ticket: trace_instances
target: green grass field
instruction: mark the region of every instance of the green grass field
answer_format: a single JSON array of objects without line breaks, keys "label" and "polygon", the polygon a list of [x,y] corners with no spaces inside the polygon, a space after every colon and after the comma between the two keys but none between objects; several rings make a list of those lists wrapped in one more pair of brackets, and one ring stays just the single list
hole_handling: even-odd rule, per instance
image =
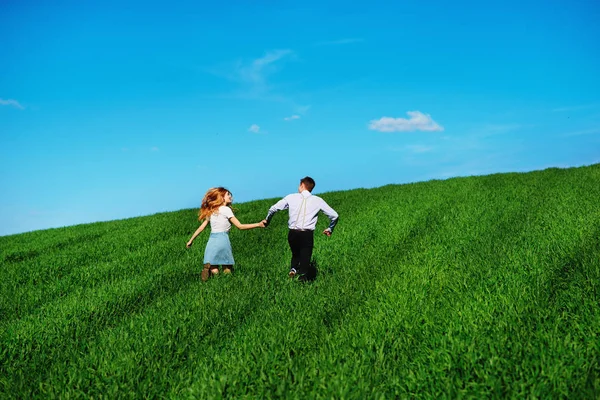
[{"label": "green grass field", "polygon": [[[360,399],[373,398],[600,398],[600,164],[585,167],[472,177],[318,194],[340,213],[340,221],[332,238],[316,234],[314,258],[320,271],[316,281],[306,284],[288,280],[287,213],[276,213],[269,228],[230,232],[237,267],[233,276],[219,276],[204,283],[199,280],[208,229],[186,250],[185,243],[197,227],[197,209],[0,237],[0,399],[9,398],[321,398]],[[233,205],[242,223],[259,222],[276,198]],[[327,227],[327,217],[320,215],[317,232]]]}]

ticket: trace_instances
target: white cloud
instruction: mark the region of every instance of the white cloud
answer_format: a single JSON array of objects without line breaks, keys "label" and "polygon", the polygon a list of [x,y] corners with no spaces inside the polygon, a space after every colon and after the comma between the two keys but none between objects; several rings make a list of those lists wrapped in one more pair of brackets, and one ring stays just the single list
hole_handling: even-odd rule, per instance
[{"label": "white cloud", "polygon": [[276,66],[274,64],[285,57],[294,53],[288,49],[283,49],[281,50],[275,50],[266,52],[264,56],[254,60],[250,63],[245,65],[238,65],[237,70],[238,75],[242,81],[259,86],[265,85],[266,77],[277,70]]},{"label": "white cloud", "polygon": [[158,152],[159,150],[159,148],[155,146],[150,149],[152,152]]},{"label": "white cloud", "polygon": [[[268,101],[284,103],[294,103],[292,98],[283,92],[291,85],[283,79],[276,82],[271,78],[282,70],[287,61],[296,59],[296,53],[290,49],[277,49],[267,51],[261,57],[252,59],[239,59],[233,62],[224,63],[203,69],[204,71],[228,80],[235,84],[230,92],[217,95],[220,98],[227,98]],[[301,114],[297,111],[292,111],[296,114]]]},{"label": "white cloud", "polygon": [[408,111],[407,114],[410,118],[409,119],[401,118],[383,117],[378,120],[372,120],[369,125],[369,129],[384,132],[392,132],[399,131],[403,132],[414,131],[442,131],[445,129],[433,120],[429,114],[424,114],[419,111]]},{"label": "white cloud", "polygon": [[11,99],[4,99],[0,98],[0,105],[5,106],[12,106],[19,109],[24,109],[24,108],[17,100]]},{"label": "white cloud", "polygon": [[294,114],[288,117],[283,118],[286,121],[290,121],[300,119],[304,116],[305,116],[308,111],[311,107],[311,105],[306,105],[302,106],[298,105],[294,105],[293,110]]},{"label": "white cloud", "polygon": [[248,131],[255,133],[258,133],[260,131],[260,127],[256,124],[252,124],[249,128]]}]

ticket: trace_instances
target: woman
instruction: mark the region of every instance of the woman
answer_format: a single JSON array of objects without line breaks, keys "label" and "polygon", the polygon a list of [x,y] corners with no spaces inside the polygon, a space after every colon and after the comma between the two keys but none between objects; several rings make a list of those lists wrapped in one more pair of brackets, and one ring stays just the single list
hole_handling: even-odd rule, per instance
[{"label": "woman", "polygon": [[233,211],[230,206],[233,198],[232,194],[226,189],[222,187],[208,189],[202,201],[198,219],[201,223],[200,227],[196,230],[187,244],[188,249],[191,246],[194,240],[204,229],[210,221],[211,231],[205,250],[204,257],[204,267],[201,274],[202,281],[206,281],[212,275],[216,275],[220,272],[218,266],[222,265],[223,269],[223,273],[231,273],[233,268],[234,262],[231,245],[229,238],[229,233],[232,223],[239,229],[242,230],[265,227],[265,221],[251,224],[243,224],[234,216]]}]

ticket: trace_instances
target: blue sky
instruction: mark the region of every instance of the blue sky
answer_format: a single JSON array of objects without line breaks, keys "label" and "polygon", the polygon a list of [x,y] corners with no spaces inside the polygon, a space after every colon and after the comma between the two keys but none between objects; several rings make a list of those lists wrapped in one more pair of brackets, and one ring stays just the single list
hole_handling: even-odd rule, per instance
[{"label": "blue sky", "polygon": [[353,3],[333,1],[128,2],[30,1],[0,2],[0,185],[0,235],[198,207],[205,191],[212,186],[228,186],[237,202],[282,196],[296,190],[299,179],[310,174],[316,181],[315,193],[453,177],[587,165],[600,162],[600,4],[595,1],[375,1]]}]

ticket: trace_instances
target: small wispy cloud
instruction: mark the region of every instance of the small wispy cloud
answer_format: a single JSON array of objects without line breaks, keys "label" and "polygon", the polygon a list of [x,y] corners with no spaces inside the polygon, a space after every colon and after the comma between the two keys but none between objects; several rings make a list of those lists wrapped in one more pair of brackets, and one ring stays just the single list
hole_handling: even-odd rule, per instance
[{"label": "small wispy cloud", "polygon": [[305,115],[311,107],[311,105],[305,105],[303,106],[297,106],[295,107],[295,111],[296,113],[301,115]]},{"label": "small wispy cloud", "polygon": [[159,148],[155,146],[153,146],[150,150],[153,152],[158,152],[159,150]]},{"label": "small wispy cloud", "polygon": [[555,108],[551,111],[556,112],[564,112],[575,111],[594,108],[600,106],[600,103],[595,103],[591,104],[586,104],[582,105],[568,106]]},{"label": "small wispy cloud", "polygon": [[3,106],[10,106],[23,110],[25,107],[20,104],[17,100],[11,99],[4,99],[0,98],[0,105]]},{"label": "small wispy cloud", "polygon": [[280,60],[293,54],[293,51],[289,49],[282,49],[278,50],[267,51],[264,56],[253,60],[249,63],[245,63],[239,62],[236,69],[236,74],[242,81],[262,88],[266,83],[267,76],[277,71],[278,69],[276,63]]},{"label": "small wispy cloud", "polygon": [[432,151],[433,147],[429,146],[421,145],[407,145],[406,148],[409,151],[413,153],[423,153]]},{"label": "small wispy cloud", "polygon": [[357,43],[361,43],[365,42],[365,40],[361,38],[346,38],[342,39],[327,41],[318,42],[314,45],[318,46],[322,46],[341,45]]},{"label": "small wispy cloud", "polygon": [[425,114],[418,111],[408,111],[407,114],[410,118],[401,118],[383,117],[378,120],[372,120],[369,125],[369,129],[384,132],[397,132],[424,131],[442,131],[445,129],[434,121],[429,114]]},{"label": "small wispy cloud", "polygon": [[488,136],[499,135],[508,133],[516,131],[522,129],[526,127],[531,127],[534,125],[528,124],[528,125],[517,123],[505,123],[503,124],[486,124],[481,126],[477,128],[476,134],[479,136]]},{"label": "small wispy cloud", "polygon": [[295,105],[293,108],[293,115],[284,118],[285,121],[291,121],[295,120],[300,119],[307,114],[308,111],[311,107],[311,105]]},{"label": "small wispy cloud", "polygon": [[260,125],[259,127],[257,124],[253,124],[249,127],[248,131],[254,133],[259,133],[260,129]]},{"label": "small wispy cloud", "polygon": [[593,128],[591,129],[587,129],[570,132],[567,133],[563,135],[568,137],[573,136],[589,135],[596,134],[600,134],[600,128]]},{"label": "small wispy cloud", "polygon": [[396,152],[408,152],[416,154],[422,153],[429,152],[433,150],[433,146],[417,145],[408,145],[404,146],[391,146],[387,148],[389,151]]},{"label": "small wispy cloud", "polygon": [[[232,62],[226,62],[214,65],[210,67],[202,68],[203,71],[227,80],[234,85],[225,93],[215,95],[220,98],[234,99],[255,100],[283,103],[294,103],[293,98],[286,93],[292,83],[284,76],[276,81],[273,77],[280,74],[287,63],[297,59],[296,53],[290,49],[276,49],[265,51],[261,57],[248,59],[242,58]],[[296,110],[293,114],[300,114]]]}]

